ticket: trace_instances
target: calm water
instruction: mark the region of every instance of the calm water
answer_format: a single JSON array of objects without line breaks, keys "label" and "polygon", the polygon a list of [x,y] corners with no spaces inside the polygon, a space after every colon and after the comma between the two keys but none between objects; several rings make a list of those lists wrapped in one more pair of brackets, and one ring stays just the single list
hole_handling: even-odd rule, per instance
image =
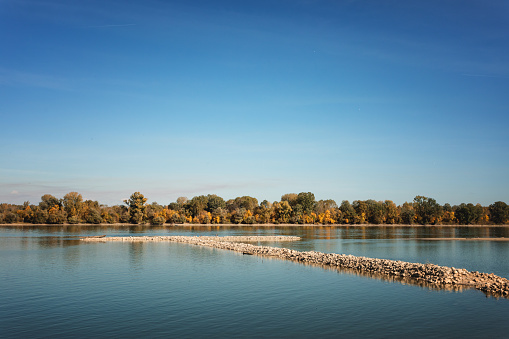
[{"label": "calm water", "polygon": [[467,241],[427,241],[414,238],[451,237],[509,237],[509,228],[395,228],[295,227],[291,228],[141,227],[41,227],[5,228],[0,229],[0,338],[75,337],[329,337],[445,337],[452,338],[509,337],[509,300],[489,298],[477,290],[442,291],[281,260],[242,255],[238,253],[174,243],[81,243],[78,236],[104,234],[111,235],[299,235],[303,241],[268,245],[304,250],[343,253],[416,262],[426,262],[493,273],[509,278],[509,242]]}]

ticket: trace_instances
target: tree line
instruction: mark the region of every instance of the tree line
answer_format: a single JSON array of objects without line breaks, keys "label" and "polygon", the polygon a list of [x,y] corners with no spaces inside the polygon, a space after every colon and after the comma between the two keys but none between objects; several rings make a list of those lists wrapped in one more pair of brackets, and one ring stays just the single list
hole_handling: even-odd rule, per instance
[{"label": "tree line", "polygon": [[196,196],[191,199],[181,197],[167,205],[161,205],[156,202],[149,204],[143,194],[135,191],[122,205],[108,206],[92,200],[83,200],[82,195],[77,192],[70,192],[60,199],[48,194],[43,195],[37,206],[26,202],[22,205],[4,203],[0,204],[0,224],[22,223],[43,224],[79,224],[124,223],[157,225],[190,223],[195,224],[311,224],[329,225],[342,224],[367,224],[476,225],[509,224],[509,206],[504,202],[498,201],[488,206],[478,204],[466,203],[452,206],[447,203],[443,205],[438,204],[435,199],[418,195],[412,201],[397,205],[390,200],[380,201],[370,200],[356,200],[351,203],[344,199],[339,206],[334,200],[316,200],[313,193],[307,192],[283,194],[280,201],[270,202],[264,199],[260,204],[256,198],[247,196],[226,200],[214,194]]}]

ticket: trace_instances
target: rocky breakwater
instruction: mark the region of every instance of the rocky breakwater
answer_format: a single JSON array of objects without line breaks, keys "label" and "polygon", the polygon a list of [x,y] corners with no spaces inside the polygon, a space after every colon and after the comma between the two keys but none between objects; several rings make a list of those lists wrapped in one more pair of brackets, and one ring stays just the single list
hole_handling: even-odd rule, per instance
[{"label": "rocky breakwater", "polygon": [[454,286],[471,287],[482,291],[487,294],[509,298],[509,280],[492,274],[473,272],[462,269],[431,264],[424,264],[374,258],[360,257],[349,255],[330,253],[324,253],[312,251],[303,252],[284,248],[254,245],[237,241],[294,241],[300,239],[296,237],[285,237],[281,236],[267,237],[201,237],[179,236],[153,237],[117,237],[95,238],[82,238],[83,241],[103,242],[108,241],[168,241],[216,248],[235,251],[250,255],[268,256],[300,262],[354,270],[385,275],[394,277],[409,278],[417,281],[421,281],[439,288],[443,286]]}]

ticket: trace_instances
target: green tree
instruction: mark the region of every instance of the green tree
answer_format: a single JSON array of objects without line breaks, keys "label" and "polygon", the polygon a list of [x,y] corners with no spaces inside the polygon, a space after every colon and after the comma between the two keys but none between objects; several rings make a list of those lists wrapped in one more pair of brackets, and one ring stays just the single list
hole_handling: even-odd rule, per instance
[{"label": "green tree", "polygon": [[368,222],[372,224],[379,224],[383,223],[383,203],[375,201],[375,200],[370,199],[366,201],[367,210],[366,208],[366,217]]},{"label": "green tree", "polygon": [[47,224],[48,222],[49,215],[47,210],[41,209],[38,206],[34,212],[33,223],[36,224]]},{"label": "green tree", "polygon": [[201,213],[203,211],[207,208],[208,204],[208,197],[203,195],[199,196],[195,196],[185,204],[185,209],[189,212],[192,217],[198,217]]},{"label": "green tree", "polygon": [[435,224],[439,219],[442,213],[441,206],[437,203],[435,199],[427,197],[421,196],[416,196],[414,199],[414,204],[415,212],[417,217],[417,221],[421,224],[425,225],[428,224]]},{"label": "green tree", "polygon": [[239,224],[243,222],[244,218],[244,214],[245,215],[247,211],[245,208],[241,207],[239,208],[237,208],[231,212],[231,222],[235,224]]},{"label": "green tree", "polygon": [[497,201],[489,206],[490,220],[496,224],[505,224],[509,222],[509,207],[506,203],[501,201]]},{"label": "green tree", "polygon": [[479,222],[483,216],[483,210],[482,206],[478,205],[475,206],[471,203],[466,204],[462,202],[456,210],[455,214],[455,218],[456,218],[459,224],[475,224]]},{"label": "green tree", "polygon": [[208,198],[206,210],[211,213],[215,211],[216,209],[221,208],[221,209],[225,208],[226,204],[226,203],[223,198],[218,196],[214,194],[210,194],[206,197]]},{"label": "green tree", "polygon": [[298,194],[296,203],[301,205],[304,213],[309,214],[314,211],[315,205],[316,203],[314,194],[310,192],[302,192]]},{"label": "green tree", "polygon": [[339,208],[341,212],[342,220],[344,223],[353,223],[355,219],[356,214],[355,210],[352,206],[348,200],[343,200]]},{"label": "green tree", "polygon": [[144,222],[146,218],[146,213],[145,215],[146,207],[146,203],[147,199],[139,192],[135,192],[130,196],[129,200],[124,200],[124,203],[128,206],[129,210],[129,214],[130,218],[129,221],[134,224],[139,224]]},{"label": "green tree", "polygon": [[411,203],[406,202],[402,205],[400,214],[401,220],[404,224],[408,224],[409,225],[413,224],[415,217],[415,212],[414,207],[412,203]]}]

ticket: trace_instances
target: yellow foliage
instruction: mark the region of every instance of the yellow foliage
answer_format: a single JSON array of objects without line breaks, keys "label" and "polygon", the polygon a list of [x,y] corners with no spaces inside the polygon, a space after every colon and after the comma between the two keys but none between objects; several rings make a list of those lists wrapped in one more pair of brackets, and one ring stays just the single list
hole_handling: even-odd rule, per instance
[{"label": "yellow foliage", "polygon": [[48,211],[49,214],[53,214],[57,213],[60,209],[61,208],[57,205],[55,205],[51,207]]}]

